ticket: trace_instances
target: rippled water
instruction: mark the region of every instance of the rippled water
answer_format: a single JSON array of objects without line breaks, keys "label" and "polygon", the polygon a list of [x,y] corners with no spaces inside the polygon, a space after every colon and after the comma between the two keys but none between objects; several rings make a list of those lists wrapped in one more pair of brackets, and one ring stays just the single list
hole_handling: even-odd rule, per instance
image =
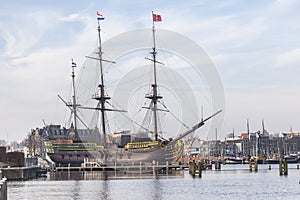
[{"label": "rippled water", "polygon": [[272,165],[272,170],[268,170],[268,165],[259,165],[259,172],[249,172],[248,165],[222,165],[222,171],[209,170],[204,171],[201,178],[198,177],[194,178],[186,171],[182,171],[175,174],[164,175],[142,174],[137,173],[133,174],[119,174],[112,172],[107,173],[97,172],[79,173],[65,173],[48,175],[48,177],[29,181],[14,181],[8,183],[8,198],[14,200],[34,199],[63,200],[115,199],[128,199],[135,200],[140,199],[144,200],[151,199],[229,199],[279,199],[300,200],[300,170],[296,170],[296,165],[289,164],[289,171],[287,176],[279,176],[278,165]]}]

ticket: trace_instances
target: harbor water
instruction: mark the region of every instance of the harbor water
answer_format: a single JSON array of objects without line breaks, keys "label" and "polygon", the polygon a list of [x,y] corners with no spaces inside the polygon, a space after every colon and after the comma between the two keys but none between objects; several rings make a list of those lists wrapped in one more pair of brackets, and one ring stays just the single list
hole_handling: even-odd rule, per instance
[{"label": "harbor water", "polygon": [[249,172],[249,165],[222,165],[221,171],[215,170],[207,170],[202,172],[202,178],[191,176],[188,171],[177,171],[173,173],[158,175],[151,173],[144,174],[139,172],[133,173],[99,172],[62,172],[54,174],[48,174],[46,177],[28,181],[14,181],[8,182],[8,199],[13,200],[45,200],[74,200],[105,199],[109,200],[120,199],[142,200],[173,199],[250,199],[279,199],[300,200],[300,171],[295,164],[289,164],[288,176],[279,175],[278,165],[271,165],[271,170],[269,170],[269,165],[258,165],[258,172]]}]

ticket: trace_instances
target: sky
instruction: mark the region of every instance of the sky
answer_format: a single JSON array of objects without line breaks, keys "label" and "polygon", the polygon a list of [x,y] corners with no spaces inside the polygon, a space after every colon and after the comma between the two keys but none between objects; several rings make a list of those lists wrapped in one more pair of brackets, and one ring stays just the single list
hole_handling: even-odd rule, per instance
[{"label": "sky", "polygon": [[246,122],[249,118],[251,132],[261,130],[261,124],[263,119],[267,130],[272,133],[286,132],[291,130],[300,132],[300,43],[299,39],[300,31],[300,1],[294,0],[255,0],[250,2],[245,0],[194,0],[184,1],[134,0],[130,1],[116,0],[88,0],[84,1],[76,0],[71,1],[63,0],[16,0],[0,2],[0,135],[0,139],[21,141],[34,128],[43,126],[43,120],[49,124],[57,118],[60,102],[57,98],[57,94],[67,95],[66,91],[70,85],[70,61],[73,57],[79,65],[84,62],[85,56],[89,54],[97,45],[95,14],[99,10],[106,18],[102,25],[103,33],[103,42],[121,33],[132,30],[152,27],[148,20],[152,10],[162,15],[163,21],[158,27],[181,33],[195,42],[202,47],[212,60],[220,75],[223,82],[225,97],[225,118],[223,127],[220,131],[220,139],[234,130],[238,134],[246,131]]}]

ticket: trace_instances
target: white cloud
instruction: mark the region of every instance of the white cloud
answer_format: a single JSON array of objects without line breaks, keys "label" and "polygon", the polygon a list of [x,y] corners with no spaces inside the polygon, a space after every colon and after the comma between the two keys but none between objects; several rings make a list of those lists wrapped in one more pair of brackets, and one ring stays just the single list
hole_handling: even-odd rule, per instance
[{"label": "white cloud", "polygon": [[298,67],[300,63],[300,48],[296,48],[298,49],[293,49],[286,52],[283,52],[277,55],[276,62],[276,64],[272,67],[285,67],[297,65]]},{"label": "white cloud", "polygon": [[89,18],[87,16],[80,13],[73,13],[71,14],[70,14],[66,16],[61,17],[60,20],[68,22],[85,21]]}]

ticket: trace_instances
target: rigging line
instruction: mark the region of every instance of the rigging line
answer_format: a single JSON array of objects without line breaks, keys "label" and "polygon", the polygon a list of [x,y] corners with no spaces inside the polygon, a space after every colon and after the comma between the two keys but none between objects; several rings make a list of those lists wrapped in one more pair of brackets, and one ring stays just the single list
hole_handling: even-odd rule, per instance
[{"label": "rigging line", "polygon": [[[123,106],[120,106],[117,102],[112,99],[110,100],[120,108],[118,109],[120,109],[126,111],[126,110],[121,107]],[[134,115],[133,113],[133,118],[135,118],[135,116],[136,116],[140,113],[142,109],[139,109]],[[109,102],[105,102],[107,103],[115,109],[117,109],[119,108],[117,108],[112,104]]]},{"label": "rigging line", "polygon": [[[121,112],[121,114],[131,121],[132,122],[140,127],[145,130],[151,132],[150,130],[146,128],[142,125],[141,125],[130,118],[124,113]],[[115,109],[117,109],[117,108],[108,102],[105,103],[107,103]]]},{"label": "rigging line", "polygon": [[[159,137],[164,140],[167,141],[167,140],[168,139],[164,138],[163,133],[161,122],[161,120],[159,119],[158,120],[160,131],[159,133],[161,134],[158,134],[158,138]],[[159,114],[158,117],[159,118]]]},{"label": "rigging line", "polygon": [[[57,102],[60,102],[60,100],[57,96],[57,99],[55,109],[54,117],[55,121],[57,121],[58,124],[63,124],[65,123],[66,125],[67,121],[67,117],[68,119],[67,115],[70,116],[67,114],[67,110],[66,109],[62,109],[63,111],[63,119],[62,119],[58,119],[58,114],[59,116],[58,110],[61,110],[57,107],[61,104]],[[64,121],[62,122],[61,120],[62,120]]]},{"label": "rigging line", "polygon": [[162,125],[161,124],[160,115],[158,114],[157,116],[158,126],[160,130],[159,133],[162,133],[157,135],[160,135],[162,138],[163,136]]},{"label": "rigging line", "polygon": [[83,113],[79,110],[77,112],[81,115],[79,116],[81,117],[77,116],[79,120],[79,122],[81,122],[83,126],[87,128],[88,130],[89,128],[86,124],[86,122],[85,124],[86,119]]},{"label": "rigging line", "polygon": [[67,122],[68,126],[70,126],[72,122],[72,117],[74,113],[72,112],[74,111],[71,111],[71,115],[69,117]]},{"label": "rigging line", "polygon": [[[99,110],[96,109],[94,113],[92,115],[90,119],[90,123],[89,121],[90,124],[90,128],[92,126],[98,127],[99,117]],[[97,102],[96,108],[99,107],[100,102]]]},{"label": "rigging line", "polygon": [[[142,125],[143,127],[147,127],[149,128],[151,123],[152,115],[152,113],[150,109],[148,109],[145,114],[144,117],[143,122],[142,120]],[[153,107],[153,103],[151,100],[149,107]]]},{"label": "rigging line", "polygon": [[[113,103],[117,105],[120,109],[124,110],[126,109],[124,109],[115,101],[113,100],[115,99],[110,99]],[[112,106],[114,105],[109,102],[105,102],[114,108],[114,109],[118,109],[114,106]]]},{"label": "rigging line", "polygon": [[109,125],[107,116],[107,112],[105,112],[105,121],[106,133],[111,133],[111,130]]},{"label": "rigging line", "polygon": [[127,118],[128,120],[129,118],[129,122],[130,121],[141,128],[151,133],[154,132],[144,127],[135,121],[128,117],[125,113],[120,113]]},{"label": "rigging line", "polygon": [[166,106],[159,101],[160,104],[167,110],[168,110],[171,115],[185,127],[185,128],[190,129],[188,126],[177,117],[176,116],[175,114],[174,114],[169,110],[168,109]]}]

